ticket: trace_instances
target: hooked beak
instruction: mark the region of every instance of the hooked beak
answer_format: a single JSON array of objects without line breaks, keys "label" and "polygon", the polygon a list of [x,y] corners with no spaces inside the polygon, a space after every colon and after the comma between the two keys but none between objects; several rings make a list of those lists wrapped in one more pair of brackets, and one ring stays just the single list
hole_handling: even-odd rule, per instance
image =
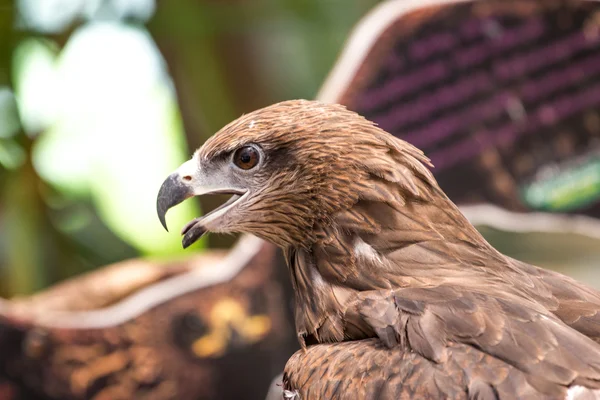
[{"label": "hooked beak", "polygon": [[217,176],[209,176],[199,168],[195,160],[191,159],[180,166],[175,172],[168,176],[161,186],[157,198],[157,214],[162,225],[168,231],[165,217],[168,210],[191,197],[206,194],[232,194],[231,198],[224,204],[202,217],[194,219],[184,226],[181,233],[183,235],[182,244],[185,249],[202,237],[209,229],[210,224],[213,223],[239,200],[244,197],[247,191],[229,187]]},{"label": "hooked beak", "polygon": [[167,211],[174,206],[179,204],[188,198],[193,196],[193,191],[191,187],[182,182],[180,175],[176,172],[167,177],[167,179],[162,184],[157,197],[157,211],[159,219],[163,227],[168,231],[168,229],[165,216]]}]

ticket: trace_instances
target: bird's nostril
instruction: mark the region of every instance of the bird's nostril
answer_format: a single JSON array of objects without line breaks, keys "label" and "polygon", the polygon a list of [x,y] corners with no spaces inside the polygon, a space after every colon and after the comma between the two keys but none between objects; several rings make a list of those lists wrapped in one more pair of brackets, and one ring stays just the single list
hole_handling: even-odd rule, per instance
[{"label": "bird's nostril", "polygon": [[188,175],[184,176],[183,176],[182,180],[183,178],[183,180],[188,182],[192,180],[192,177]]}]

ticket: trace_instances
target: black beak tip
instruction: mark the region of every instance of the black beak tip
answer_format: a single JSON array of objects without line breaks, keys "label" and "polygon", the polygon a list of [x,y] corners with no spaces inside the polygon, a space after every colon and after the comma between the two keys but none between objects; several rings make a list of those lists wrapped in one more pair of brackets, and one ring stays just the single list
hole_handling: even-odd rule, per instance
[{"label": "black beak tip", "polygon": [[161,198],[160,196],[157,200],[157,211],[158,217],[161,223],[161,224],[167,232],[169,231],[167,226],[166,219],[166,213],[168,209],[168,208],[164,207],[164,206],[163,202],[161,202]]},{"label": "black beak tip", "polygon": [[185,250],[187,248],[201,238],[206,232],[206,228],[199,224],[197,224],[190,228],[184,235],[182,239],[182,245]]},{"label": "black beak tip", "polygon": [[193,245],[193,241],[187,240],[185,236],[182,240],[182,245],[183,249],[187,249],[192,243]]},{"label": "black beak tip", "polygon": [[165,215],[168,210],[193,195],[191,188],[187,185],[181,182],[177,173],[172,173],[163,183],[159,191],[156,204],[158,217],[163,227],[168,231]]},{"label": "black beak tip", "polygon": [[168,228],[166,224],[166,222],[164,218],[162,218],[161,221],[161,223],[164,228],[167,232],[169,232]]}]

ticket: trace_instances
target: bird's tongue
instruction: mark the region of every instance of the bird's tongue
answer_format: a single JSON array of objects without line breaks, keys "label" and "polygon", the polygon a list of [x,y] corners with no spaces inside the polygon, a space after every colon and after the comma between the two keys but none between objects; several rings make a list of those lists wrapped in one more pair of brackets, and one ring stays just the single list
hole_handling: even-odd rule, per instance
[{"label": "bird's tongue", "polygon": [[192,229],[195,224],[199,222],[204,218],[202,217],[198,217],[200,218],[196,218],[189,222],[183,227],[181,231],[181,235],[185,235],[190,229]]}]

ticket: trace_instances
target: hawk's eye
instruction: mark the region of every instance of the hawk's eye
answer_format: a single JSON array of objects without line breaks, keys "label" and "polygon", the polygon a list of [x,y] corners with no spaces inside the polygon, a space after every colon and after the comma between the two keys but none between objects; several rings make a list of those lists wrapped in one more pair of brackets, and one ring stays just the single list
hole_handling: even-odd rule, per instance
[{"label": "hawk's eye", "polygon": [[236,166],[244,170],[248,170],[254,167],[258,164],[260,156],[258,151],[255,147],[251,146],[245,146],[235,151],[233,158],[233,161]]}]

